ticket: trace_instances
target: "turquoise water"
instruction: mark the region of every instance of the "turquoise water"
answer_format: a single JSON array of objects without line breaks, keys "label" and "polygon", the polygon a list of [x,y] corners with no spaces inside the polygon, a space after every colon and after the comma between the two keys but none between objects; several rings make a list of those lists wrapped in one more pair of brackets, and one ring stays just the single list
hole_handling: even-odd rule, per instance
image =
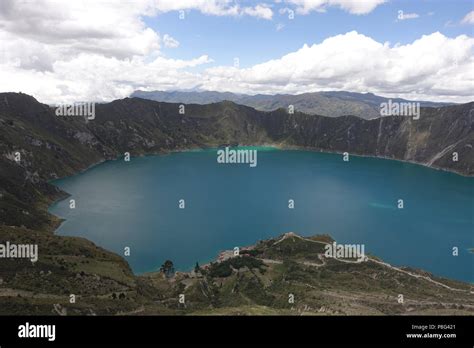
[{"label": "turquoise water", "polygon": [[[300,151],[258,150],[258,167],[252,168],[244,164],[219,164],[216,160],[216,150],[195,151],[135,158],[128,162],[120,160],[103,163],[75,176],[55,181],[56,185],[69,192],[76,201],[76,209],[69,209],[69,198],[51,206],[50,211],[66,220],[56,232],[61,235],[82,236],[107,249],[123,255],[124,247],[131,247],[131,255],[126,257],[135,273],[157,270],[165,259],[171,259],[179,270],[190,270],[197,261],[204,263],[213,259],[221,250],[253,244],[257,241],[291,231],[303,235],[328,233],[340,243],[365,244],[365,251],[395,265],[422,268],[440,276],[474,282],[474,254],[467,249],[474,247],[474,179],[397,161],[352,156],[349,162],[343,162],[341,155]],[[404,199],[404,209],[397,209],[397,199]],[[295,209],[288,209],[288,199],[295,200]],[[459,247],[459,257],[452,256],[453,246]],[[185,199],[185,209],[178,209],[179,199]]]}]

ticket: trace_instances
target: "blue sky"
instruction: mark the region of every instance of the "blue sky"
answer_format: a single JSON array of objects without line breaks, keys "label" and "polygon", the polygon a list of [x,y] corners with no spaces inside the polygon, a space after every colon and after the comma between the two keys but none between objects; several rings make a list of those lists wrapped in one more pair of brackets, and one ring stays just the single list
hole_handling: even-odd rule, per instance
[{"label": "blue sky", "polygon": [[[77,1],[43,0],[27,1],[1,0],[0,15],[0,91],[23,91],[46,103],[82,101],[108,101],[129,96],[136,90],[205,90],[252,94],[294,94],[332,90],[366,93],[370,92],[387,97],[450,102],[465,102],[474,100],[474,9],[472,0],[259,0],[252,1],[232,0],[85,0]],[[294,11],[294,19],[289,19],[289,10]],[[234,58],[239,58],[239,67],[234,66]],[[178,18],[181,11],[185,14],[185,19]],[[403,11],[403,20],[399,20],[399,11]]]},{"label": "blue sky", "polygon": [[[181,43],[177,48],[163,48],[163,53],[168,57],[178,59],[191,59],[201,54],[208,54],[217,65],[232,65],[234,57],[239,57],[241,67],[246,67],[273,59],[294,51],[306,44],[310,45],[322,42],[325,38],[355,30],[380,42],[385,42],[405,44],[410,43],[424,35],[439,32],[449,37],[455,37],[462,34],[473,36],[473,26],[460,23],[466,14],[474,9],[474,2],[469,0],[425,0],[419,1],[407,0],[389,1],[378,6],[367,15],[354,15],[336,7],[328,7],[325,13],[312,12],[306,15],[296,15],[293,20],[288,19],[288,15],[278,13],[278,9],[288,7],[285,3],[273,4],[274,16],[272,20],[243,16],[236,17],[207,15],[195,10],[185,10],[185,20],[179,19],[176,11],[159,14],[154,18],[143,17],[144,22],[158,32],[166,32]],[[401,21],[397,19],[399,9],[406,13],[416,13],[420,17]],[[250,6],[259,3],[258,1],[243,1],[242,4]],[[277,32],[277,25],[285,26]]]}]

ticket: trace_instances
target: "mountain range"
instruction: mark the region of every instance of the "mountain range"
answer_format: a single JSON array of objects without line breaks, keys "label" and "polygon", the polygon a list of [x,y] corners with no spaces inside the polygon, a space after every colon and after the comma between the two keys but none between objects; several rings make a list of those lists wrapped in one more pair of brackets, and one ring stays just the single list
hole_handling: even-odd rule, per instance
[{"label": "mountain range", "polygon": [[[380,105],[391,99],[379,96],[372,93],[360,93],[340,91],[314,92],[295,95],[287,94],[265,95],[266,94],[249,95],[226,92],[204,91],[146,91],[136,90],[131,96],[163,102],[191,104],[204,104],[215,103],[225,101],[231,101],[241,105],[249,106],[262,111],[271,111],[281,108],[287,109],[289,105],[293,105],[296,110],[306,114],[333,117],[351,115],[366,119],[370,119],[380,117]],[[422,107],[437,107],[451,105],[448,103],[440,103],[425,101],[418,101]],[[391,98],[392,102],[415,102],[399,98]]]}]

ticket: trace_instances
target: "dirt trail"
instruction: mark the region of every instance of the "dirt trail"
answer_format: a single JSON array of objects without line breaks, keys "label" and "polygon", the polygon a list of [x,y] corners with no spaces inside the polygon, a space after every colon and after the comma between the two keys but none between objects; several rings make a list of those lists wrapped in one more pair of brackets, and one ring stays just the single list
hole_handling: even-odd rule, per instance
[{"label": "dirt trail", "polygon": [[[462,289],[454,288],[433,279],[427,276],[422,275],[413,273],[391,265],[385,262],[380,261],[369,257],[367,257],[367,261],[373,262],[396,271],[400,272],[419,279],[423,279],[430,282],[434,284],[445,288],[452,291],[464,292],[474,294],[474,292],[472,291]],[[330,245],[330,243],[323,242],[310,239],[300,236],[292,232],[289,232],[284,234],[282,238],[275,242],[273,245],[279,244],[286,239],[293,237],[298,238],[305,241],[327,245]],[[365,261],[353,261],[340,259],[336,258],[331,258],[340,262],[351,263],[360,263]],[[310,262],[303,262],[303,264],[310,266],[315,266],[319,267],[324,264],[314,264]],[[323,255],[320,254],[320,258],[324,263]],[[263,262],[271,260],[267,259]]]}]

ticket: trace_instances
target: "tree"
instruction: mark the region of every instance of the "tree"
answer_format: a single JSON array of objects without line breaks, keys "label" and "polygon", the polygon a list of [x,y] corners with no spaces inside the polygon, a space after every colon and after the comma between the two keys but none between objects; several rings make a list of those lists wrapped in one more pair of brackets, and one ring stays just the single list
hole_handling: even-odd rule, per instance
[{"label": "tree", "polygon": [[194,269],[195,274],[196,273],[200,273],[201,270],[198,262],[197,261]]},{"label": "tree", "polygon": [[166,260],[160,269],[160,272],[163,272],[167,278],[173,277],[175,272],[173,262],[170,260]]}]

